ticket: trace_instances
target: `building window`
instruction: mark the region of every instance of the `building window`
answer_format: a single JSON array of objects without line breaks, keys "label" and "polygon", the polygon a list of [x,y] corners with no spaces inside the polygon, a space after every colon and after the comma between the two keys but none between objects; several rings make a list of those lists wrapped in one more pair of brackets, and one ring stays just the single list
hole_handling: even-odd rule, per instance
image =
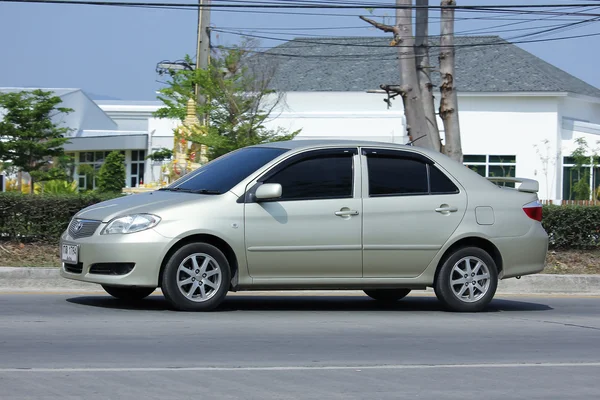
[{"label": "building window", "polygon": [[130,187],[136,187],[139,185],[143,184],[145,168],[145,164],[146,150],[132,150],[131,155],[132,155],[130,167]]},{"label": "building window", "polygon": [[[78,177],[78,186],[80,190],[94,190],[97,186],[97,177],[100,169],[106,158],[112,151],[96,151],[94,152],[80,152],[75,158],[77,166],[76,170]],[[125,155],[125,151],[121,151],[121,155]]]},{"label": "building window", "polygon": [[573,157],[563,157],[563,200],[594,200],[600,198],[600,160],[598,157],[590,158],[589,163],[577,166]]},{"label": "building window", "polygon": [[[463,160],[463,164],[484,177],[515,177],[516,161],[516,155],[464,155]],[[515,187],[514,183],[497,183],[509,187]]]}]

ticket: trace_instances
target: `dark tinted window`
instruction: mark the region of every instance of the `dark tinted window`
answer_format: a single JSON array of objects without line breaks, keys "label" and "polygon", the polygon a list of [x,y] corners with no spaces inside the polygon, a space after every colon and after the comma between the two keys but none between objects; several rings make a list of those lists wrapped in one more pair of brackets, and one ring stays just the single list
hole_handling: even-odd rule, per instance
[{"label": "dark tinted window", "polygon": [[302,160],[288,166],[265,181],[265,183],[278,183],[282,185],[282,200],[314,199],[335,198],[352,197],[353,179],[352,154],[342,154],[338,155],[323,155]]},{"label": "dark tinted window", "polygon": [[287,149],[257,147],[253,148],[246,148],[233,152],[227,154],[218,158],[183,177],[172,184],[167,188],[179,190],[188,191],[208,190],[222,193],[228,191],[245,178],[264,165],[278,156],[288,151]]},{"label": "dark tinted window", "polygon": [[413,159],[397,158],[382,156],[368,156],[369,192],[370,196],[394,195],[417,194],[428,194],[427,167],[425,163]]},{"label": "dark tinted window", "polygon": [[458,193],[458,189],[454,183],[443,173],[439,169],[432,165],[430,165],[429,168],[430,190],[432,194],[449,194]]}]

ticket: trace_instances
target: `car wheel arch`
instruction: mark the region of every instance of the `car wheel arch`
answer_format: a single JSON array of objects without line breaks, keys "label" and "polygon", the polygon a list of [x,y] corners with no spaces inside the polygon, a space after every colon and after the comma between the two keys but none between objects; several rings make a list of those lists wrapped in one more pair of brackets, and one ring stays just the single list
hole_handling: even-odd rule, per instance
[{"label": "car wheel arch", "polygon": [[221,251],[226,257],[231,269],[231,280],[230,285],[234,287],[237,285],[239,266],[237,257],[232,247],[223,239],[217,236],[209,234],[194,234],[183,238],[182,238],[172,245],[163,258],[160,268],[158,279],[158,286],[160,287],[162,283],[163,271],[172,255],[183,246],[192,243],[204,243],[212,245]]},{"label": "car wheel arch", "polygon": [[464,237],[456,241],[445,250],[436,267],[436,270],[434,278],[434,285],[437,280],[440,269],[446,259],[452,255],[456,251],[461,248],[468,247],[477,247],[488,253],[495,263],[497,268],[498,276],[502,277],[503,266],[503,262],[501,254],[497,247],[489,240],[478,236],[467,236],[469,237]]}]

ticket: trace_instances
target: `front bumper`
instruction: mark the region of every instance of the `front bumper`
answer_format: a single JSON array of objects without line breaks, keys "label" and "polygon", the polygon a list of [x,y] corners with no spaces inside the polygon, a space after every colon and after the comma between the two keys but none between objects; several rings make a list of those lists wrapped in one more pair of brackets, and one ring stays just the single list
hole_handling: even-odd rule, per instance
[{"label": "front bumper", "polygon": [[[94,235],[86,238],[74,239],[66,232],[61,236],[61,244],[71,244],[79,246],[79,265],[81,273],[68,272],[63,262],[60,273],[64,278],[93,283],[124,286],[158,287],[160,266],[170,246],[171,239],[162,236],[153,229],[130,234],[100,235],[99,233],[106,224],[101,224]],[[134,264],[133,270],[123,275],[105,275],[90,272],[90,267],[94,264],[102,264],[104,263],[130,263]]]}]

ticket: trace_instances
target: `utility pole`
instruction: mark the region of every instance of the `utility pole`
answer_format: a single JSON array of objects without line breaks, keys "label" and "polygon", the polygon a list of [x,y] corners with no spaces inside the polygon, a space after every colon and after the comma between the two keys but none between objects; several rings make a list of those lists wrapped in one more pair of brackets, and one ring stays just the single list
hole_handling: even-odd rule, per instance
[{"label": "utility pole", "polygon": [[[210,0],[199,0],[198,17],[197,42],[196,61],[196,70],[205,69],[209,68],[210,52]],[[195,90],[197,109],[201,110],[206,100],[200,93],[198,84],[196,83]],[[207,146],[201,144],[200,149],[200,162],[204,164],[207,160],[206,156],[208,151]],[[200,124],[206,127],[208,123],[208,116],[205,112],[201,114]]]},{"label": "utility pole", "polygon": [[[210,36],[209,32],[210,20],[210,0],[199,0],[198,17],[197,42],[196,61],[196,69],[207,69],[209,64],[210,52]],[[200,94],[198,89],[198,85],[196,85],[196,93],[197,103],[199,106],[203,104],[205,100]]]}]

